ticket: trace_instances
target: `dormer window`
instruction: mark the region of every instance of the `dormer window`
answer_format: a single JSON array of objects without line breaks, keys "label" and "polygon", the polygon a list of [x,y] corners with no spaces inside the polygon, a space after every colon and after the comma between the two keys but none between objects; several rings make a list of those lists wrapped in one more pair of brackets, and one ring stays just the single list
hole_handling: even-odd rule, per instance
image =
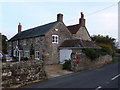
[{"label": "dormer window", "polygon": [[58,43],[58,35],[52,35],[52,43]]}]

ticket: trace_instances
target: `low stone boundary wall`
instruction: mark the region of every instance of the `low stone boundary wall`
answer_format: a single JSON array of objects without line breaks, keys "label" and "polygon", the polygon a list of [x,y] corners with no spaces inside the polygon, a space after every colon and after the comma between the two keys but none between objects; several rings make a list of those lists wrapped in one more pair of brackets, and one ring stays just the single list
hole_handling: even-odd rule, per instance
[{"label": "low stone boundary wall", "polygon": [[76,57],[75,59],[76,55],[73,59],[72,57],[71,64],[71,70],[76,72],[84,70],[88,70],[94,68],[102,66],[111,62],[112,62],[112,56],[109,55],[101,56],[95,60],[90,60],[89,57],[88,59],[86,55],[83,54],[77,55],[79,58],[79,60],[78,58],[76,62]]},{"label": "low stone boundary wall", "polygon": [[10,87],[16,85],[21,84],[25,85],[24,84],[31,81],[39,80],[43,79],[42,80],[46,78],[45,68],[44,66],[44,62],[41,60],[32,60],[30,61],[26,61],[16,62],[2,63],[2,87]]}]

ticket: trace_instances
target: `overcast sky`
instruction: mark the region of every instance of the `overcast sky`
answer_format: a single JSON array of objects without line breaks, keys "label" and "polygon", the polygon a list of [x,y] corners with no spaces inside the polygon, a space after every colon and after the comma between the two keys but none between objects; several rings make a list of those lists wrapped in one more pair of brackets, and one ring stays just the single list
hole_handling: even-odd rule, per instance
[{"label": "overcast sky", "polygon": [[81,12],[83,12],[85,15],[86,22],[86,26],[91,36],[92,35],[97,35],[99,34],[104,35],[108,35],[117,39],[118,37],[118,6],[117,3],[119,2],[115,0],[114,2],[83,2],[79,1],[65,2],[43,2],[5,2],[0,2],[0,33],[1,31],[3,35],[4,33],[8,38],[9,39],[14,36],[17,32],[17,26],[20,21],[22,25],[22,31],[27,29],[31,28],[48,23],[55,21],[56,21],[56,17],[58,13],[62,13],[63,14],[64,22],[67,26],[70,25],[77,24],[79,23],[80,13]]}]

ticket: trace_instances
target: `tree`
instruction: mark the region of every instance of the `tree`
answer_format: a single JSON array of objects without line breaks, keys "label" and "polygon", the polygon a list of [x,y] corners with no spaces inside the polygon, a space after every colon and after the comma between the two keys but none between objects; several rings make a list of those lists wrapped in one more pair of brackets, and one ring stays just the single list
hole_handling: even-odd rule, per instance
[{"label": "tree", "polygon": [[[3,35],[0,33],[0,47],[2,47],[2,51],[3,53],[7,53],[7,41],[8,40],[7,37],[5,35]],[[1,48],[0,49],[1,49]]]},{"label": "tree", "polygon": [[110,38],[107,34],[107,36],[97,35],[93,35],[91,38],[92,40],[96,42],[96,44],[102,47],[106,47],[112,50],[115,48],[115,41],[114,43],[115,39],[111,37]]}]

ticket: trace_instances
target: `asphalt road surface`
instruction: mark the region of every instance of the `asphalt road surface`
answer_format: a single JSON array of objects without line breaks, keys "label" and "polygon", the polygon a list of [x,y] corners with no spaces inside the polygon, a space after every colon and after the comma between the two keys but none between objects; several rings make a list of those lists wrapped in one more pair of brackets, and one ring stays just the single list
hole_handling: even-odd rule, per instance
[{"label": "asphalt road surface", "polygon": [[28,86],[22,87],[25,88],[93,88],[93,90],[98,90],[102,88],[117,88],[117,90],[118,90],[118,88],[120,89],[120,62],[116,62],[116,63],[111,64],[103,67],[92,70],[91,70],[80,72],[69,74],[62,76],[50,79],[40,83],[34,84]]}]

